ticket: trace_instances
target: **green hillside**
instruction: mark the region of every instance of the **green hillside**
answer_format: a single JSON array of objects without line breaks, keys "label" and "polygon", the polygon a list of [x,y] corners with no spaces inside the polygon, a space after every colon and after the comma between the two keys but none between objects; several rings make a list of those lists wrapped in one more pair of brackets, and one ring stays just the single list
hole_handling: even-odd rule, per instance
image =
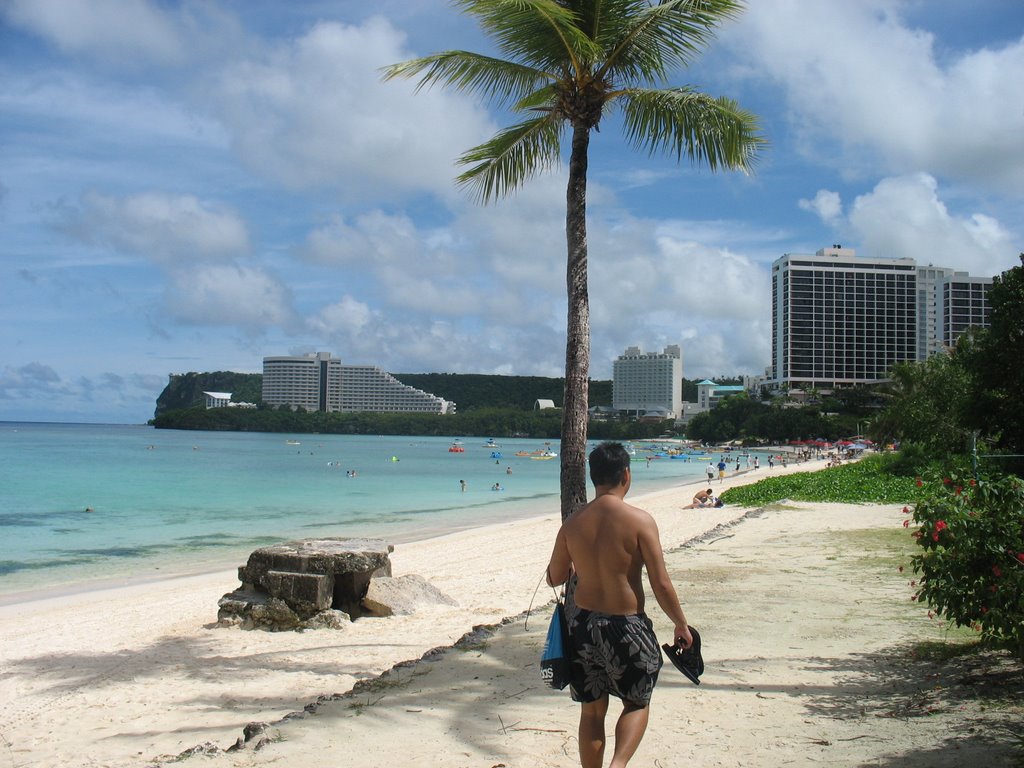
[{"label": "green hillside", "polygon": [[226,371],[219,372],[172,374],[167,385],[156,400],[155,418],[169,411],[186,409],[204,402],[203,391],[232,392],[232,401],[258,403],[261,399],[262,375],[239,373]]}]

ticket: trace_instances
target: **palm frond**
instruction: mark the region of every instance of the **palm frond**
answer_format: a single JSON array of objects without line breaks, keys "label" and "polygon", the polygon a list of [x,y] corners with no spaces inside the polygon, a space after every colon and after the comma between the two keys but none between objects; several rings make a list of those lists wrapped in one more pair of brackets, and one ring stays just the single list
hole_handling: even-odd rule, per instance
[{"label": "palm frond", "polygon": [[[600,75],[605,76],[612,74],[621,82],[639,84],[664,80],[670,70],[687,66],[710,42],[718,25],[722,22],[738,15],[743,6],[741,0],[665,0],[652,6],[641,0],[617,0],[617,5],[623,6],[614,18],[625,20],[628,26],[612,28],[603,32],[599,41],[606,50],[605,59]],[[613,35],[618,35],[614,40],[608,39]],[[606,18],[612,18],[612,14],[606,14]]]},{"label": "palm frond", "polygon": [[466,152],[458,159],[459,165],[473,165],[467,170],[455,179],[461,185],[472,188],[478,200],[485,203],[494,199],[506,196],[528,179],[557,165],[559,158],[560,136],[562,122],[546,114],[502,130],[488,141]]},{"label": "palm frond", "polygon": [[556,109],[559,95],[558,87],[556,83],[551,83],[526,95],[512,106],[512,110],[517,112],[532,111],[539,111],[552,112]]},{"label": "palm frond", "polygon": [[475,17],[484,31],[489,34],[503,53],[512,58],[545,70],[557,70],[567,74],[566,67],[577,72],[587,68],[589,63],[599,60],[601,56],[600,47],[579,27],[578,18],[571,4],[558,0],[454,0],[454,5],[467,14]]},{"label": "palm frond", "polygon": [[506,103],[511,100],[519,99],[535,90],[539,84],[554,80],[555,76],[528,66],[470,52],[457,50],[444,52],[391,65],[382,69],[384,80],[420,78],[416,90],[439,83],[454,86],[459,90],[479,93],[484,97]]},{"label": "palm frond", "polygon": [[721,167],[748,172],[752,170],[757,151],[766,145],[766,140],[760,135],[757,117],[740,108],[737,103],[724,97],[714,98],[689,87],[663,90],[633,89],[619,93],[618,101],[624,113],[624,129],[628,139],[636,148],[646,148],[651,155],[662,150],[674,155],[680,161],[685,155],[691,162],[705,164],[713,171]]}]

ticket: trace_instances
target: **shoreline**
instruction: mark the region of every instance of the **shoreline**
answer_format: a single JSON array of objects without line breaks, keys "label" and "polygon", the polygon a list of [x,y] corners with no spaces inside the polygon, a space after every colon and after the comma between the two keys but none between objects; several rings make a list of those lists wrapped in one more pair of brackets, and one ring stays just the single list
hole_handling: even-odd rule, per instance
[{"label": "shoreline", "polygon": [[[0,722],[11,765],[27,768],[57,763],[82,764],[81,755],[89,755],[89,765],[127,766],[157,755],[175,755],[206,740],[227,747],[250,721],[275,721],[323,696],[347,692],[362,680],[374,678],[403,662],[418,659],[431,649],[449,647],[474,626],[493,624],[522,613],[530,604],[561,519],[556,506],[546,514],[452,532],[396,546],[391,558],[394,575],[418,574],[457,604],[423,606],[414,614],[356,621],[340,630],[270,633],[216,627],[217,600],[239,584],[234,570],[184,576],[166,576],[155,581],[42,598],[0,607]],[[739,507],[682,510],[703,478],[628,499],[655,515],[666,551],[747,512]],[[714,485],[720,490],[779,474],[824,468],[813,464],[740,473]],[[0,768],[6,768],[4,750],[0,749]]]},{"label": "shoreline", "polygon": [[[33,589],[21,589],[8,592],[0,591],[0,619],[4,614],[4,610],[27,603],[41,602],[113,590],[126,589],[197,577],[235,573],[253,548],[248,548],[241,557],[206,559],[194,567],[186,565],[176,566],[172,564],[165,573],[124,574],[103,578],[94,578],[51,585]],[[439,524],[424,531],[403,531],[391,536],[361,535],[357,538],[379,538],[397,546],[430,541],[452,534],[476,529],[502,526],[510,522],[546,517],[550,512],[538,512],[528,509],[533,500],[523,499],[512,502],[511,516],[504,521],[477,523],[469,522],[447,525]],[[648,491],[631,498],[632,503],[642,506],[644,497],[655,496],[676,489],[703,484],[707,480],[699,478],[672,483],[666,487]],[[752,469],[733,473],[732,478],[741,477],[753,471]],[[559,504],[558,495],[554,493],[552,502],[557,513]],[[168,566],[168,561],[163,561],[155,570],[160,570]]]}]

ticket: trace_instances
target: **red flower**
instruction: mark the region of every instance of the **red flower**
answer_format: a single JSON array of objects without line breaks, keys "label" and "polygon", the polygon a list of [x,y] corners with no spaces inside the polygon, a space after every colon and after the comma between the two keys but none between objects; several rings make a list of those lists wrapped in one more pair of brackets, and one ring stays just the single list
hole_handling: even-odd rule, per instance
[{"label": "red flower", "polygon": [[910,521],[908,520],[910,519],[905,519],[903,522],[903,527],[905,528],[909,528]]},{"label": "red flower", "polygon": [[1002,574],[1001,570],[998,565],[993,565],[992,567],[992,571],[994,575],[998,578],[999,578],[1003,575]]},{"label": "red flower", "polygon": [[939,541],[939,535],[937,532],[932,534],[932,539],[935,543]]},{"label": "red flower", "polygon": [[1017,560],[1023,563],[1024,563],[1024,552],[1021,552],[1016,555]]},{"label": "red flower", "polygon": [[955,495],[960,495],[963,489],[962,486],[957,486],[955,489]]},{"label": "red flower", "polygon": [[983,606],[980,609],[980,611],[983,615],[988,613],[988,608]]},{"label": "red flower", "polygon": [[976,486],[976,482],[973,478],[969,481],[969,485],[972,487]]},{"label": "red flower", "polygon": [[923,483],[921,478],[917,477],[915,480],[915,483],[917,487],[922,487]]},{"label": "red flower", "polygon": [[910,512],[910,510],[908,506],[904,506],[902,510],[903,513],[905,514],[909,514]]},{"label": "red flower", "polygon": [[948,528],[948,524],[943,520],[937,520],[935,528],[935,532],[938,533]]},{"label": "red flower", "polygon": [[952,480],[948,477],[943,479],[943,484],[946,485],[950,485],[952,482]]},{"label": "red flower", "polygon": [[921,531],[916,531],[912,534],[914,538],[919,540],[922,536],[923,535]]}]

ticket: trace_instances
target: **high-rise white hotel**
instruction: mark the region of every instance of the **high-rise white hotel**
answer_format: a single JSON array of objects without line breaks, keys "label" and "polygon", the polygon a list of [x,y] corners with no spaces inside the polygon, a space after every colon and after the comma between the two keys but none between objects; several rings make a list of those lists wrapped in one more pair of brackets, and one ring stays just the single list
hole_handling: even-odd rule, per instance
[{"label": "high-rise white hotel", "polygon": [[858,257],[853,249],[836,246],[819,250],[815,255],[786,254],[772,264],[772,383],[779,387],[821,388],[877,382],[887,379],[894,363],[924,359],[950,345],[971,325],[988,326],[987,292],[992,278],[976,278],[943,267],[919,266],[913,258],[891,259]]},{"label": "high-rise white hotel", "polygon": [[391,375],[376,366],[364,365],[346,365],[329,353],[322,353],[294,356],[272,356],[263,358],[262,400],[267,404],[300,407],[308,411],[343,412],[410,412],[444,414],[455,413],[455,403],[403,384]]},{"label": "high-rise white hotel", "polygon": [[682,355],[679,345],[668,345],[662,353],[646,353],[638,346],[630,347],[613,362],[613,409],[636,415],[654,415],[666,418],[681,418],[683,413],[682,394]]}]

